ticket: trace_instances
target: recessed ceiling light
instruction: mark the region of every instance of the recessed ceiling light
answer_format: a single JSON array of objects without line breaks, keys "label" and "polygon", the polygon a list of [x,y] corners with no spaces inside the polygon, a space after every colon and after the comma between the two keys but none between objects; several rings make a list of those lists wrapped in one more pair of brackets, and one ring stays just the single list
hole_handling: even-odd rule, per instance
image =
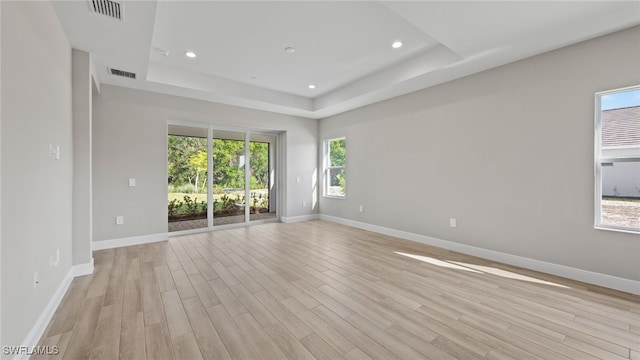
[{"label": "recessed ceiling light", "polygon": [[392,45],[392,47],[397,49],[398,48],[402,47],[403,44],[401,44],[403,43],[399,41],[395,41]]},{"label": "recessed ceiling light", "polygon": [[196,56],[196,54],[195,53],[191,51],[187,51],[186,53],[185,51],[185,56],[189,57],[190,58],[195,58]]},{"label": "recessed ceiling light", "polygon": [[295,51],[295,48],[291,47],[287,47],[284,49],[286,53],[295,53],[296,49]]},{"label": "recessed ceiling light", "polygon": [[307,86],[309,87],[307,88],[311,89],[315,89],[317,87],[313,84],[311,84]]}]

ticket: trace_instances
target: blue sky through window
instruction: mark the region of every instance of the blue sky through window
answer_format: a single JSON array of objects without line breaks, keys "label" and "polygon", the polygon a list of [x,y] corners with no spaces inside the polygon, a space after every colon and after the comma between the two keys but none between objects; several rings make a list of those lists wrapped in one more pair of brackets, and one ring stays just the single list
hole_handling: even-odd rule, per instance
[{"label": "blue sky through window", "polygon": [[601,110],[607,110],[627,107],[640,105],[640,89],[628,91],[605,95],[601,97]]}]

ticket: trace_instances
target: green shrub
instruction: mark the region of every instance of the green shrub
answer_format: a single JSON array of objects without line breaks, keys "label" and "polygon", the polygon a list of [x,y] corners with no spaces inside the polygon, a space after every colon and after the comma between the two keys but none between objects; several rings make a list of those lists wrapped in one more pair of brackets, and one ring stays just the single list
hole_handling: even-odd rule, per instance
[{"label": "green shrub", "polygon": [[188,193],[190,194],[195,192],[195,186],[192,184],[185,184],[181,185],[169,185],[168,188],[168,192],[171,193]]},{"label": "green shrub", "polygon": [[175,216],[177,213],[180,207],[183,205],[182,202],[176,199],[173,200],[168,203],[168,213],[169,217]]},{"label": "green shrub", "polygon": [[191,184],[186,184],[182,185],[177,188],[178,192],[183,193],[195,193],[195,185]]}]

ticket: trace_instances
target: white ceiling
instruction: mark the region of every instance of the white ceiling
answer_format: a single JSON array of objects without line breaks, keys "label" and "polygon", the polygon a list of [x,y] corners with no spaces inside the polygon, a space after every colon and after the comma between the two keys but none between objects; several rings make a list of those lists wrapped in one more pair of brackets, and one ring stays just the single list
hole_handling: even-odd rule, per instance
[{"label": "white ceiling", "polygon": [[[381,1],[254,1],[122,1],[124,22],[91,12],[88,0],[54,1],[54,6],[72,46],[77,49],[91,52],[100,82],[139,89],[312,118],[321,118],[431,86],[561,47],[640,24],[640,1]],[[109,74],[106,68],[114,68],[137,73],[137,79],[120,78]],[[183,54],[188,50],[197,53],[196,59],[189,59]],[[405,45],[394,50],[390,44],[399,40]],[[294,53],[284,52],[286,47],[296,48]],[[162,55],[158,49],[169,50],[169,56]],[[315,89],[308,89],[309,84],[317,85]]]}]

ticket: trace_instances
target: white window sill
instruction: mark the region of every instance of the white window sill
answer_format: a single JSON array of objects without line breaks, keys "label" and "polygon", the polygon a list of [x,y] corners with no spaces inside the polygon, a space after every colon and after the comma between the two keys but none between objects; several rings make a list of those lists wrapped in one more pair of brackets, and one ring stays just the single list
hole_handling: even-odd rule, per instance
[{"label": "white window sill", "polygon": [[625,228],[613,227],[609,227],[605,225],[596,225],[595,228],[597,230],[602,230],[618,232],[633,234],[640,234],[640,229]]},{"label": "white window sill", "polygon": [[324,198],[337,199],[341,200],[345,200],[346,198],[346,196],[339,196],[327,195],[323,195]]}]

